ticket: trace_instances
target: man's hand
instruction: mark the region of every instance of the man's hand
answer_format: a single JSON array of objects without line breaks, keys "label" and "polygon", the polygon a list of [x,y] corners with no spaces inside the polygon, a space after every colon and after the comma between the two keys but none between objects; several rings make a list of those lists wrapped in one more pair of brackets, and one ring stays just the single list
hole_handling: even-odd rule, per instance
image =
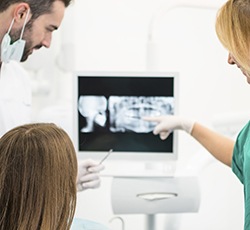
[{"label": "man's hand", "polygon": [[98,188],[100,185],[101,181],[98,173],[104,169],[104,165],[97,162],[93,160],[89,159],[87,160],[85,160],[79,161],[78,166],[77,188],[78,191],[81,191],[92,188],[90,189]]}]

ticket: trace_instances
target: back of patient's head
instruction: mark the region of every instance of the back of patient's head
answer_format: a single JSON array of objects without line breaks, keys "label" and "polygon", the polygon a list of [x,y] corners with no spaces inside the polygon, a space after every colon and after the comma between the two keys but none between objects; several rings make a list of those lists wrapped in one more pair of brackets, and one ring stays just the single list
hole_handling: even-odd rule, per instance
[{"label": "back of patient's head", "polygon": [[69,230],[75,210],[76,200],[76,191],[77,161],[75,151],[72,143],[66,132],[52,124],[31,124],[18,127],[13,129],[4,135],[0,140],[0,230]]}]

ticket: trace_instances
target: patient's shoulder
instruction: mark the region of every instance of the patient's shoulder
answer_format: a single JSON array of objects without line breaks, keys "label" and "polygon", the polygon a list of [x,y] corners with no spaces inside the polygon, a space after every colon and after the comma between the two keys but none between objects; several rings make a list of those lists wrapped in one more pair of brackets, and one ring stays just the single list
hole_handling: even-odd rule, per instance
[{"label": "patient's shoulder", "polygon": [[84,219],[75,218],[73,221],[71,228],[71,230],[110,230],[107,227],[99,223],[92,221]]}]

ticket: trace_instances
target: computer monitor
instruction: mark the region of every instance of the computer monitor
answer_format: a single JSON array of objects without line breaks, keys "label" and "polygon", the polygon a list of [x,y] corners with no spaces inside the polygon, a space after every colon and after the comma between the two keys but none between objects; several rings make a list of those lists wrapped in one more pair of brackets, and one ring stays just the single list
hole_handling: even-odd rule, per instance
[{"label": "computer monitor", "polygon": [[172,72],[74,72],[74,125],[75,143],[79,158],[91,158],[100,161],[112,148],[113,152],[105,162],[110,167],[106,167],[105,173],[117,175],[144,175],[156,166],[157,170],[157,174],[165,174],[159,171],[165,170],[173,171],[175,162],[177,159],[177,133],[173,132],[164,142],[157,136],[153,135],[152,131],[155,126],[152,122],[144,121],[141,117],[148,116],[158,116],[166,114],[176,114],[178,109],[178,73]]}]

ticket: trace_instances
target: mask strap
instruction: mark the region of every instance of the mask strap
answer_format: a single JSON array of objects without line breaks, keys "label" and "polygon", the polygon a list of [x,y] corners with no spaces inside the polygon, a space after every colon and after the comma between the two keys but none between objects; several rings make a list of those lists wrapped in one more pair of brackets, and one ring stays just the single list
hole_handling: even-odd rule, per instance
[{"label": "mask strap", "polygon": [[9,28],[7,34],[9,34],[14,22],[14,17],[12,20]]},{"label": "mask strap", "polygon": [[24,24],[22,28],[22,29],[20,37],[20,41],[22,39],[24,31],[24,29],[26,25],[28,18],[28,14],[29,16],[30,9],[28,9],[25,19]]}]

